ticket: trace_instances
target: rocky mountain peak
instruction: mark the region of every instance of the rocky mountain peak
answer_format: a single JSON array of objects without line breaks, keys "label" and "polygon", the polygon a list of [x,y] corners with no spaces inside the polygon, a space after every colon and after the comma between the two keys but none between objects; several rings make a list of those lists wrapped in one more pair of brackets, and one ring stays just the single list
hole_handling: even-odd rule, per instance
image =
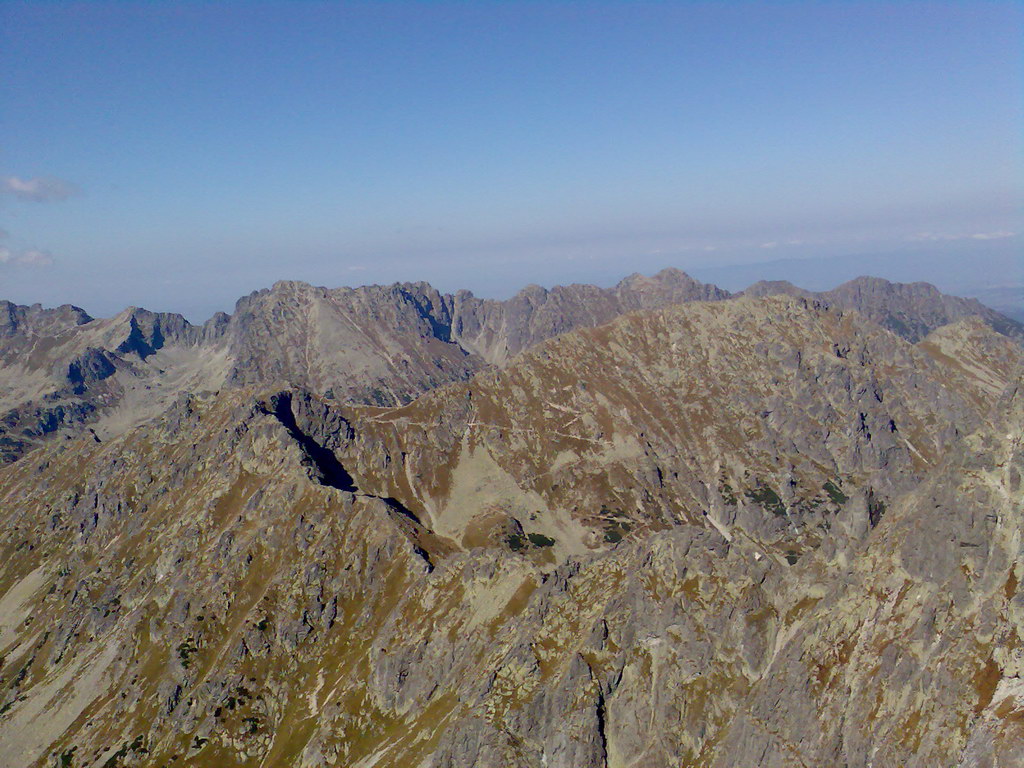
[{"label": "rocky mountain peak", "polygon": [[90,322],[92,318],[81,308],[68,304],[52,309],[44,309],[40,303],[29,306],[18,305],[8,301],[0,300],[0,337],[11,338],[18,334],[55,335],[65,330]]},{"label": "rocky mountain peak", "polygon": [[1024,326],[986,307],[975,299],[969,299],[943,294],[934,286],[926,282],[896,283],[879,278],[863,276],[847,282],[830,291],[815,293],[804,291],[785,281],[762,281],[745,290],[746,295],[764,296],[778,294],[811,296],[840,308],[857,311],[896,334],[912,342],[920,341],[937,328],[967,317],[978,316],[997,332],[1024,344]]}]

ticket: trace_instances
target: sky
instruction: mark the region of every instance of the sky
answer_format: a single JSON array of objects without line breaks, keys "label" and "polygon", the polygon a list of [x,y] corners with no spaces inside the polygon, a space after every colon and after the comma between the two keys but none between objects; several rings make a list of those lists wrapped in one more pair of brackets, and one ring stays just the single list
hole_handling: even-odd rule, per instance
[{"label": "sky", "polygon": [[74,303],[99,316],[132,305],[183,312],[195,321],[231,307],[239,296],[287,278],[329,286],[426,279],[444,290],[467,287],[479,295],[505,297],[527,283],[613,282],[626,274],[669,266],[697,270],[743,263],[910,252],[936,247],[961,253],[968,280],[975,247],[995,243],[1022,251],[1024,187],[1024,6],[1018,3],[780,2],[776,3],[390,2],[369,3],[151,2],[5,2],[0,3],[0,297],[24,303]]}]

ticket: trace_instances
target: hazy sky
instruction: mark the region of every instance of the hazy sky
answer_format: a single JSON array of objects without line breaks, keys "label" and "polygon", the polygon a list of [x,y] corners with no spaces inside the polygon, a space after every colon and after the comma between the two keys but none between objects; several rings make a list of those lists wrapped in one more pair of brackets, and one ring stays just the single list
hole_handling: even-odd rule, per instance
[{"label": "hazy sky", "polygon": [[179,310],[201,319],[247,292],[286,277],[332,286],[413,278],[500,297],[528,282],[609,280],[632,271],[855,252],[892,252],[933,242],[970,244],[1020,236],[1024,182],[1022,6],[1014,3],[651,3],[24,3],[6,0],[0,8],[0,297],[48,303],[73,302],[101,315],[129,304]]}]

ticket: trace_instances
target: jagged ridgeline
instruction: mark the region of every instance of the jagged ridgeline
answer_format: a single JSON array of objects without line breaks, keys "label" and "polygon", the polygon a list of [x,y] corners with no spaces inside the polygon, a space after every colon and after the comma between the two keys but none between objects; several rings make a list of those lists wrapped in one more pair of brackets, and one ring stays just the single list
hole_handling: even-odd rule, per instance
[{"label": "jagged ridgeline", "polygon": [[174,316],[130,310],[111,320],[93,320],[79,310],[5,306],[1,319],[6,464],[0,474],[0,766],[383,766],[567,768],[582,766],[1004,766],[1024,764],[1020,567],[1024,350],[1018,326],[968,301],[866,279],[817,296],[780,284],[756,286],[739,298],[669,271],[604,290],[586,286],[526,290],[507,303],[444,295],[423,284],[330,291],[287,282],[251,296],[199,329]]},{"label": "jagged ridgeline", "polygon": [[[159,414],[180,394],[254,385],[304,388],[338,401],[390,406],[403,404],[436,387],[465,379],[490,366],[503,366],[524,349],[575,328],[601,325],[624,313],[694,301],[717,301],[731,298],[727,291],[697,282],[678,270],[665,270],[650,278],[634,274],[609,290],[587,285],[561,286],[548,290],[532,285],[507,301],[482,300],[465,291],[443,295],[424,282],[330,290],[287,281],[239,300],[233,315],[219,313],[199,328],[180,316],[131,308],[110,319],[95,319],[71,305],[52,310],[0,302],[0,462],[11,461],[43,441],[92,428],[101,440]],[[971,316],[1009,338],[1024,340],[1021,326],[974,301],[945,295],[925,283],[904,285],[863,277],[824,294],[809,294],[784,283],[756,284],[747,293],[800,293],[840,309],[855,310],[913,343],[940,327]]]}]

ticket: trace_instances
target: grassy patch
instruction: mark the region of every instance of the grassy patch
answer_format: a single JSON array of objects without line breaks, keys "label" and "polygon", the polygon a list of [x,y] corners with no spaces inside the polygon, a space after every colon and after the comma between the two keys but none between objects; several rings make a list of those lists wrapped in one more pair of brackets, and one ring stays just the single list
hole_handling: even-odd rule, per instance
[{"label": "grassy patch", "polygon": [[631,525],[627,522],[615,520],[607,523],[605,527],[604,536],[604,541],[610,543],[616,543],[622,540],[627,533],[631,530]]},{"label": "grassy patch", "polygon": [[735,506],[737,503],[737,499],[734,491],[730,484],[726,480],[722,479],[719,484],[719,493],[725,504],[729,506]]},{"label": "grassy patch", "polygon": [[786,507],[776,492],[769,487],[765,486],[745,491],[745,495],[752,501],[760,505],[765,509],[778,516],[784,516],[786,513]]},{"label": "grassy patch", "polygon": [[509,535],[505,538],[505,542],[511,550],[518,552],[527,549],[529,545],[538,548],[543,548],[552,547],[555,543],[555,539],[543,535],[539,533],[529,533],[524,536],[518,533],[514,533]]},{"label": "grassy patch", "polygon": [[190,657],[194,654],[198,652],[199,648],[195,643],[194,639],[190,637],[178,646],[176,650],[180,661],[183,667],[187,669],[191,661]]},{"label": "grassy patch", "polygon": [[832,501],[834,503],[841,506],[842,505],[849,501],[849,497],[843,493],[838,484],[827,480],[822,488]]},{"label": "grassy patch", "polygon": [[975,714],[979,715],[988,707],[992,700],[999,682],[1002,676],[1002,672],[992,657],[989,657],[984,665],[974,675],[974,687],[978,697],[974,710]]}]

